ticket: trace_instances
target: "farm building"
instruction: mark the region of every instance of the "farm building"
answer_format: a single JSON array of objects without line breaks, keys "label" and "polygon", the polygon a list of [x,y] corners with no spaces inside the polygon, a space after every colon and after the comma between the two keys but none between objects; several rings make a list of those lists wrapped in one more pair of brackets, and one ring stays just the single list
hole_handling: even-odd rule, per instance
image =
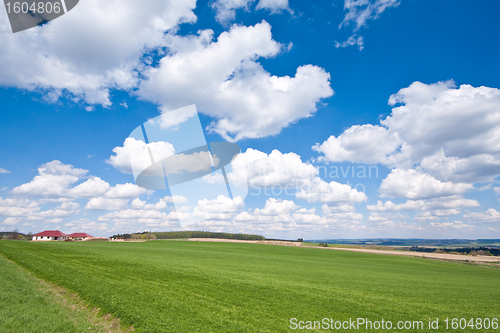
[{"label": "farm building", "polygon": [[70,239],[77,240],[84,240],[93,239],[94,237],[86,233],[73,233],[68,236]]},{"label": "farm building", "polygon": [[63,241],[67,239],[68,239],[68,235],[65,234],[57,230],[52,231],[48,230],[35,234],[32,239],[34,241]]}]

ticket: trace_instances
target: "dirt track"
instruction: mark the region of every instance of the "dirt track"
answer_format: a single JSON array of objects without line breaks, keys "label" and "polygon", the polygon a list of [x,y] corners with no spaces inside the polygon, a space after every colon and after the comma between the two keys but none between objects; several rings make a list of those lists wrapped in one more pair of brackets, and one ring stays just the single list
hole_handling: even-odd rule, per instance
[{"label": "dirt track", "polygon": [[[336,250],[368,253],[388,255],[393,255],[417,257],[442,260],[451,260],[484,263],[491,263],[500,264],[500,257],[492,256],[475,256],[434,253],[429,253],[409,251],[394,251],[384,250],[362,249],[349,248],[329,247],[328,248],[322,247],[314,247],[327,250]],[[220,242],[243,243],[249,243],[286,246],[302,246],[303,243],[296,242],[276,241],[252,241],[238,240],[224,239],[202,238],[191,238],[187,241]]]}]

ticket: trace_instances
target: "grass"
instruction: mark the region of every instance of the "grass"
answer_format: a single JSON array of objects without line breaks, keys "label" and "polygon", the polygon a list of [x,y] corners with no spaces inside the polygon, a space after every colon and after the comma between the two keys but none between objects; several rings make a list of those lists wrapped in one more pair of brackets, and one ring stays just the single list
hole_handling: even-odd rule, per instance
[{"label": "grass", "polygon": [[429,318],[440,318],[440,322],[447,318],[500,318],[500,269],[489,266],[475,266],[408,257],[389,256],[342,251],[326,251],[322,249],[251,244],[152,241],[143,243],[31,242],[0,241],[0,253],[28,269],[41,278],[62,286],[82,296],[92,306],[113,314],[127,325],[133,325],[137,332],[290,332],[290,319],[307,320],[321,320],[326,317],[341,320],[360,317],[376,320],[406,321],[421,320],[427,324]]},{"label": "grass", "polygon": [[0,332],[8,333],[53,332],[65,332],[69,333],[76,332],[124,332],[117,320],[112,318],[102,319],[97,314],[97,310],[92,311],[84,306],[76,295],[71,294],[62,288],[41,281],[0,255]]}]

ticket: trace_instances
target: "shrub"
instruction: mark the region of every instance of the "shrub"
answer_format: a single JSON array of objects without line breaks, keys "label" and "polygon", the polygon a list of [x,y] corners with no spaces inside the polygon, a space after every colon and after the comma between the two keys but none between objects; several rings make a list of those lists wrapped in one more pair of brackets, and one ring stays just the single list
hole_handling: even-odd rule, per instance
[{"label": "shrub", "polygon": [[492,256],[492,254],[487,250],[473,250],[471,251],[470,251],[469,255],[476,256]]},{"label": "shrub", "polygon": [[7,239],[12,240],[21,240],[22,238],[22,237],[18,232],[14,231],[15,232],[11,232],[7,237]]}]

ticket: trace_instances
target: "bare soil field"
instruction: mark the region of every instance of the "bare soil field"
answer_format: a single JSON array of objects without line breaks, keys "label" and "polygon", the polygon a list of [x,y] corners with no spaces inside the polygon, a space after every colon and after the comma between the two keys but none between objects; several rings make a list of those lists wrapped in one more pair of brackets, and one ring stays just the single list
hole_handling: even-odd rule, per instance
[{"label": "bare soil field", "polygon": [[[360,249],[336,247],[316,247],[318,248],[328,250],[335,250],[359,252],[388,255],[393,255],[417,257],[442,260],[448,260],[463,261],[481,263],[491,263],[500,264],[500,257],[494,256],[479,256],[459,255],[453,254],[431,253],[408,251],[396,251],[384,250],[364,249]],[[239,240],[225,239],[203,238],[191,238],[187,241],[221,242],[240,243],[249,243],[286,246],[303,246],[304,243],[297,242],[275,241],[253,241]]]},{"label": "bare soil field", "polygon": [[335,248],[324,248],[329,249],[347,251],[360,252],[380,254],[418,257],[434,259],[447,260],[470,261],[468,262],[499,263],[500,265],[500,257],[492,256],[479,256],[459,255],[453,254],[431,253],[420,252],[410,251],[393,251],[383,250],[363,249],[341,248],[337,247]]}]

